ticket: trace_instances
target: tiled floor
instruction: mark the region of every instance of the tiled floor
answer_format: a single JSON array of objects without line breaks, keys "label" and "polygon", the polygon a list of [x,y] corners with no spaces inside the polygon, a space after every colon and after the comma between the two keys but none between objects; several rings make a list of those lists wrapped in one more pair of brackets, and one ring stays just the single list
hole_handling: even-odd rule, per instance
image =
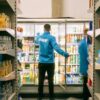
[{"label": "tiled floor", "polygon": [[[71,86],[69,87],[69,86],[67,86],[65,87],[65,90],[62,89],[60,86],[55,86],[54,90],[55,90],[55,93],[57,96],[55,98],[54,100],[83,100],[78,98],[74,98],[74,97],[77,97],[78,94],[82,93],[82,87],[77,87],[76,86],[74,87],[73,86],[72,87]],[[31,95],[36,94],[38,93],[38,89],[37,86],[33,87],[33,86],[29,86],[27,87],[26,86],[21,89],[21,91],[19,92],[24,93],[24,95],[23,98],[19,100],[37,100],[36,96],[35,96],[35,99],[34,96],[31,97]],[[44,87],[44,92],[45,94],[48,93],[48,87],[47,87],[46,86]],[[74,96],[72,95],[71,96],[67,96],[67,94],[73,94],[74,93],[75,95]],[[47,97],[41,100],[50,100]],[[59,95],[63,95],[63,97],[60,98],[58,97]],[[25,98],[26,95],[27,95],[27,93],[30,93],[28,94],[28,98]],[[58,93],[59,95],[57,95]],[[64,99],[63,97],[65,97]],[[65,94],[65,93],[67,93]],[[30,95],[30,94],[32,94]],[[67,99],[66,98],[67,97]],[[64,94],[64,95],[63,95]],[[66,95],[66,96],[65,96]],[[72,96],[73,96],[73,97]],[[57,98],[56,98],[57,97]],[[69,97],[69,98],[68,98]]]}]

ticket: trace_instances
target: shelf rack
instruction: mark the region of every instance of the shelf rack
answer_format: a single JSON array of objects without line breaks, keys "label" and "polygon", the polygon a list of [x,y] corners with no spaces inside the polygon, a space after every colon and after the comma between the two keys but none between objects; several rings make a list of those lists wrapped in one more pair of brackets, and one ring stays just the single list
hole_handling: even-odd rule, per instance
[{"label": "shelf rack", "polygon": [[[93,55],[94,59],[93,60],[93,69],[94,67],[93,71],[94,73],[93,77],[94,75],[93,80],[93,98],[94,100],[98,100],[100,99],[96,99],[98,98],[98,95],[100,92],[100,87],[99,89],[100,85],[100,72],[99,67],[100,67],[98,63],[97,62],[96,58],[99,58],[99,55],[98,50],[100,50],[100,0],[94,0],[94,25],[93,29],[94,27],[93,34],[94,32],[93,37],[93,47],[94,45],[93,50],[94,50]],[[95,98],[96,96],[97,98]]]},{"label": "shelf rack", "polygon": [[15,72],[14,71],[5,76],[1,78],[0,77],[0,81],[8,81],[16,79],[15,78]]},{"label": "shelf rack", "polygon": [[10,56],[15,57],[15,53],[14,49],[9,49],[11,50],[1,51],[0,50],[0,54],[5,55],[6,55]]},{"label": "shelf rack", "polygon": [[15,37],[14,30],[10,28],[0,28],[0,36],[3,35],[11,35],[9,36]]},{"label": "shelf rack", "polygon": [[[18,89],[17,76],[17,62],[16,49],[17,51],[16,46],[17,46],[16,43],[17,43],[16,40],[16,0],[0,0],[0,13],[2,13],[2,18],[6,19],[7,16],[8,19],[10,20],[7,22],[4,21],[1,23],[5,25],[4,26],[2,25],[0,27],[0,38],[2,38],[1,42],[2,41],[3,43],[3,40],[5,44],[6,43],[8,42],[4,40],[6,40],[10,38],[9,42],[10,41],[11,42],[11,46],[10,48],[7,44],[8,48],[9,49],[4,49],[4,51],[0,51],[0,55],[2,55],[1,59],[0,57],[0,62],[4,63],[6,63],[2,65],[4,66],[0,66],[1,67],[3,68],[0,69],[3,73],[3,70],[1,70],[7,67],[7,66],[5,65],[9,65],[9,63],[8,61],[10,61],[12,66],[11,70],[12,71],[8,73],[10,74],[4,73],[6,74],[2,76],[4,77],[0,76],[0,83],[1,83],[0,85],[2,89],[2,86],[1,85],[4,85],[5,89],[6,87],[5,92],[8,92],[9,89],[12,89],[9,91],[12,91],[12,93],[8,94],[7,93],[2,96],[6,99],[4,100],[18,100],[18,93],[17,89],[18,91],[17,87]],[[6,17],[5,17],[4,15],[6,15]],[[5,22],[7,24],[4,24]],[[4,48],[2,47],[0,47],[0,48]],[[8,67],[9,68],[11,66]],[[2,99],[1,97],[0,99]]]}]

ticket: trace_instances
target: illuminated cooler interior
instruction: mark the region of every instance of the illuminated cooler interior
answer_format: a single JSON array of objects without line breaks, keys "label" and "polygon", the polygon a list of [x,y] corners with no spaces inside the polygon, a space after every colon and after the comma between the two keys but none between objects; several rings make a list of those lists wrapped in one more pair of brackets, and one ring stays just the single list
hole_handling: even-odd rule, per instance
[{"label": "illuminated cooler interior", "polygon": [[[49,22],[49,23],[51,26],[51,32],[56,38],[57,42],[61,48],[65,51],[65,50],[71,55],[65,62],[65,58],[64,57],[60,55],[55,52],[55,68],[54,83],[57,84],[82,84],[82,79],[80,74],[79,73],[79,66],[80,68],[79,62],[80,58],[78,53],[78,49],[79,41],[83,39],[83,29],[85,28],[89,28],[89,23],[84,21],[77,22],[75,21],[64,23],[56,23],[58,22],[52,23]],[[46,23],[35,23],[25,22],[21,23],[21,21],[18,25],[18,27],[22,27],[23,28],[23,32],[19,35],[23,35],[20,37],[24,37],[22,38],[23,48],[23,52],[18,53],[18,59],[19,59],[21,63],[22,71],[20,72],[21,78],[21,84],[38,84],[38,52],[39,46],[34,41],[36,35],[44,33],[43,32],[43,25]],[[45,80],[45,85],[47,82],[47,80]]]}]

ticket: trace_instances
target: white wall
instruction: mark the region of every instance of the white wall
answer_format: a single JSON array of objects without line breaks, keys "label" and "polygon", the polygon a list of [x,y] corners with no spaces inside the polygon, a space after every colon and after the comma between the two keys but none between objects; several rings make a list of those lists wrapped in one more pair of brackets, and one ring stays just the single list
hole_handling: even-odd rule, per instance
[{"label": "white wall", "polygon": [[[21,14],[17,16],[24,17],[30,17],[34,18],[39,17],[52,17],[52,7],[51,9],[52,5],[52,0],[21,0],[21,6],[22,14]],[[92,14],[91,14],[87,12],[88,8],[88,0],[61,0],[63,1],[62,16],[57,16],[60,17],[71,17],[80,18],[85,19],[83,18],[90,19],[92,18]]]},{"label": "white wall", "polygon": [[88,0],[64,0],[63,5],[63,9],[62,16],[66,17],[64,16],[70,17],[81,18],[85,19],[83,18],[90,19],[91,19],[93,15],[92,14],[87,12],[87,11],[89,7],[88,8],[89,2]]},{"label": "white wall", "polygon": [[17,15],[20,17],[51,17],[51,12],[52,14],[51,9],[52,11],[51,6],[51,0],[21,0],[21,6],[20,4],[21,8],[22,14]]}]

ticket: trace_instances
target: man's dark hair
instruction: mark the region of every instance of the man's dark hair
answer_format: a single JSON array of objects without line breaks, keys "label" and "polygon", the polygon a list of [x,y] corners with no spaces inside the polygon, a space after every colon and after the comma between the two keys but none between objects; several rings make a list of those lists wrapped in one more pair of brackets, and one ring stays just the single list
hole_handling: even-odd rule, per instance
[{"label": "man's dark hair", "polygon": [[44,28],[46,31],[50,31],[51,27],[49,24],[45,24],[44,27]]}]

